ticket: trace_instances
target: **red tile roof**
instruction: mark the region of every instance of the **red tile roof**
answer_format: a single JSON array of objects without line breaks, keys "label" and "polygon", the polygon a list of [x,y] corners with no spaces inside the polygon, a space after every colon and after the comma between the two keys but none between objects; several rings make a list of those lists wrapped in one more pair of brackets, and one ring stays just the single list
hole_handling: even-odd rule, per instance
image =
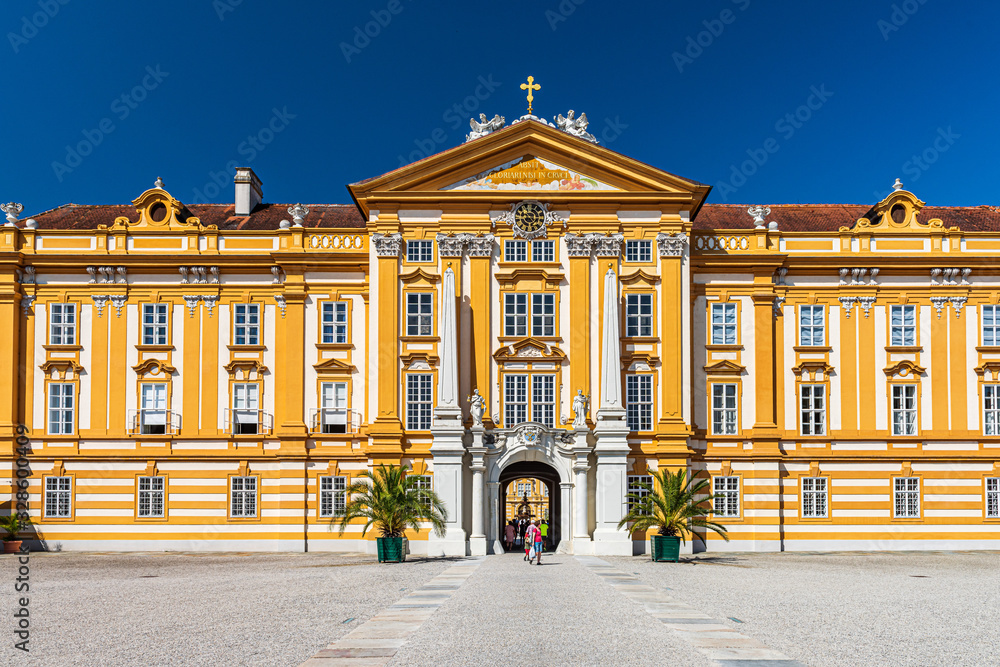
[{"label": "red tile roof", "polygon": [[[766,218],[767,222],[776,221],[781,231],[800,232],[837,231],[841,226],[852,228],[860,217],[868,217],[873,207],[865,205],[809,204],[805,205],[770,205],[771,213]],[[937,207],[930,206],[922,208],[917,219],[925,223],[933,219],[941,219],[945,228],[957,226],[963,231],[1000,231],[1000,207],[994,206],[960,207]],[[692,224],[695,229],[705,230],[718,229],[752,229],[754,225],[753,218],[747,213],[748,205],[705,204]]]}]

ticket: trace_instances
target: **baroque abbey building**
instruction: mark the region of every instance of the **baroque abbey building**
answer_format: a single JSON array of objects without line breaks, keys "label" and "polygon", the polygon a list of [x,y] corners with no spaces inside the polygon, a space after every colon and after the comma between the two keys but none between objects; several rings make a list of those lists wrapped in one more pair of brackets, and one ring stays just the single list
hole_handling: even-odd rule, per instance
[{"label": "baroque abbey building", "polygon": [[[234,204],[184,205],[159,183],[127,205],[67,205],[20,220],[20,205],[8,205],[0,239],[0,495],[4,513],[26,501],[39,539],[49,549],[121,550],[374,551],[374,535],[353,524],[342,536],[329,525],[345,504],[344,490],[360,472],[382,463],[405,464],[441,496],[448,510],[447,534],[410,533],[410,552],[457,555],[493,553],[515,500],[505,493],[515,479],[541,480],[559,550],[577,554],[634,554],[647,547],[618,528],[630,491],[653,470],[687,468],[721,494],[711,509],[732,540],[707,535],[695,550],[994,549],[1000,547],[1000,281],[1000,209],[929,207],[900,185],[875,205],[728,206],[704,204],[710,188],[598,146],[578,120],[529,117],[477,125],[465,144],[351,186],[352,205],[266,205],[258,176],[246,167],[236,173]],[[19,424],[32,445],[28,457],[18,455]],[[27,479],[27,493],[16,497],[18,479]]]}]

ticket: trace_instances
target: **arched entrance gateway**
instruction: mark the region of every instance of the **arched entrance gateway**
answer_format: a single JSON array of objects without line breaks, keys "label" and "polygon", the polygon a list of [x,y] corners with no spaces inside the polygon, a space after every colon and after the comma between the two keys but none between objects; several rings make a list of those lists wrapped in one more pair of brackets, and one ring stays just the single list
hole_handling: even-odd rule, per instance
[{"label": "arched entrance gateway", "polygon": [[[524,517],[533,520],[545,520],[549,526],[549,542],[553,548],[558,548],[561,538],[560,524],[559,520],[561,507],[559,473],[551,466],[546,463],[534,461],[520,461],[509,465],[500,472],[498,491],[498,535],[503,536],[503,529],[510,520]],[[524,503],[522,495],[513,486],[514,481],[523,479],[537,480],[544,490],[540,495],[546,499],[541,503],[529,506],[528,511],[518,511]]]}]

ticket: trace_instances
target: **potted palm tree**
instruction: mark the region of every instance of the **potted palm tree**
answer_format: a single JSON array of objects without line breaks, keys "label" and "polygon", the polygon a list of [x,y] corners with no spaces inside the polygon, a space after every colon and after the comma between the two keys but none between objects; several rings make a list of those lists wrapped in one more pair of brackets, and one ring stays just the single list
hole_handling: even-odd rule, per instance
[{"label": "potted palm tree", "polygon": [[429,522],[437,535],[444,536],[447,511],[437,494],[430,489],[419,486],[417,477],[407,476],[408,466],[382,465],[377,466],[374,472],[364,471],[346,490],[348,501],[342,515],[333,521],[339,522],[339,531],[341,535],[352,521],[359,518],[366,519],[362,537],[373,526],[380,536],[376,538],[379,562],[405,562],[404,533],[406,529],[419,530],[421,522]]},{"label": "potted palm tree", "polygon": [[702,539],[693,529],[697,527],[712,530],[729,542],[725,527],[706,518],[717,495],[712,495],[696,500],[709,484],[707,480],[697,480],[693,477],[689,478],[683,469],[673,473],[667,468],[657,471],[649,470],[655,483],[639,482],[643,492],[632,492],[627,495],[630,506],[629,512],[618,524],[619,529],[629,523],[629,535],[656,527],[658,533],[651,535],[651,551],[653,561],[679,561],[680,543],[685,542],[688,534],[697,539]]},{"label": "potted palm tree", "polygon": [[4,546],[3,553],[7,554],[14,553],[18,553],[23,542],[17,539],[18,532],[31,525],[31,520],[27,515],[14,513],[8,516],[0,517],[0,527],[7,532],[3,539]]}]

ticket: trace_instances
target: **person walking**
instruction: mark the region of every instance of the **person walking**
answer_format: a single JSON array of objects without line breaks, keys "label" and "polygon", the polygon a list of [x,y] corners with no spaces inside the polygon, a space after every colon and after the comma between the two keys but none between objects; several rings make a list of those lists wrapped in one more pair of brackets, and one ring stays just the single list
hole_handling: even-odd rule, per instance
[{"label": "person walking", "polygon": [[541,559],[544,546],[542,530],[536,524],[533,539],[533,546],[536,557],[536,565],[541,565]]},{"label": "person walking", "polygon": [[540,525],[540,530],[543,543],[543,546],[547,548],[549,545],[548,535],[549,527],[546,521],[543,518]]},{"label": "person walking", "polygon": [[525,531],[526,559],[529,563],[533,562],[534,558],[540,558],[539,548],[541,544],[541,534],[533,519]]},{"label": "person walking", "polygon": [[515,540],[516,529],[514,525],[514,521],[509,521],[505,528],[505,534],[506,550],[510,552],[513,548],[514,538]]}]

